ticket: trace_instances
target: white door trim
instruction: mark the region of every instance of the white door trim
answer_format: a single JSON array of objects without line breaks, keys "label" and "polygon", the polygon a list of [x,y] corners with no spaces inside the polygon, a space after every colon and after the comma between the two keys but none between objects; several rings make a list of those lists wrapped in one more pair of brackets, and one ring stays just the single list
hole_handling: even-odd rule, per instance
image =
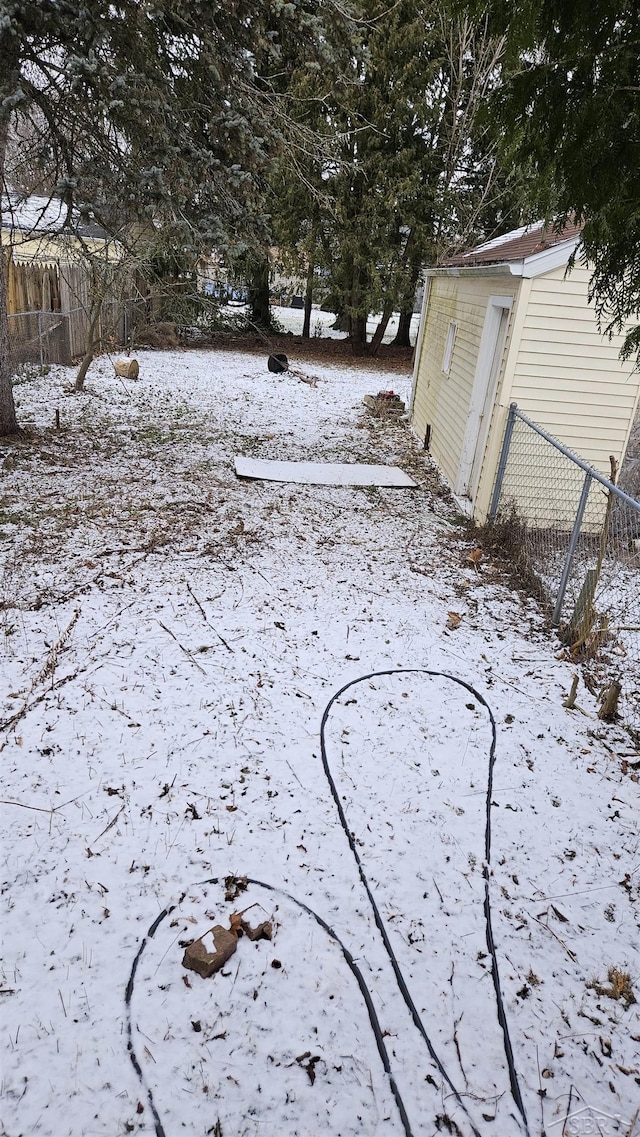
[{"label": "white door trim", "polygon": [[[479,350],[470,403],[455,489],[455,494],[472,498],[477,489],[481,469],[476,469],[476,476],[472,478],[476,454],[486,446],[493,405],[503,360],[506,340],[506,329],[502,321],[504,311],[510,312],[514,302],[513,295],[494,295],[489,297]],[[496,359],[496,351],[500,351],[500,358]]]}]

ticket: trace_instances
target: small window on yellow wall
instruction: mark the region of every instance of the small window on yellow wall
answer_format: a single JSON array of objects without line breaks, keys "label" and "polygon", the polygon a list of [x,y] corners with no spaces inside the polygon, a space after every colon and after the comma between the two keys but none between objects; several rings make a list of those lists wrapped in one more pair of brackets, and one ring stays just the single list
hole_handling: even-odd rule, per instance
[{"label": "small window on yellow wall", "polygon": [[447,338],[443,355],[442,366],[442,372],[447,376],[450,371],[452,357],[456,334],[457,326],[455,322],[450,322]]}]

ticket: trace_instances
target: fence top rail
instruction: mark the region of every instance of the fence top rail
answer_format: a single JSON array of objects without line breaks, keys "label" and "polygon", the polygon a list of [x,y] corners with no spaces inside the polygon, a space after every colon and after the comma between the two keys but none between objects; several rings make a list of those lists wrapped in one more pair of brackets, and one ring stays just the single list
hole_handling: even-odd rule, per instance
[{"label": "fence top rail", "polygon": [[620,499],[640,513],[640,502],[631,497],[584,460],[579,457],[568,448],[519,410],[516,403],[512,403],[510,407],[516,417],[522,421],[554,447],[607,489],[612,492]]},{"label": "fence top rail", "polygon": [[66,317],[76,313],[86,311],[81,307],[61,310],[45,309],[31,310],[18,312],[8,313],[7,316],[9,320],[13,318],[31,316],[43,316]]}]

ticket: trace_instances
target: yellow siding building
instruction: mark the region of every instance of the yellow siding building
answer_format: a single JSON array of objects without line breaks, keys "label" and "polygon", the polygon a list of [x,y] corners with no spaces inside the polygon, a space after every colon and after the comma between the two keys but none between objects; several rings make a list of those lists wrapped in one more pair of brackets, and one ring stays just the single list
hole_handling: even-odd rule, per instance
[{"label": "yellow siding building", "polygon": [[573,226],[556,235],[540,225],[522,228],[429,270],[416,356],[411,409],[412,426],[434,458],[465,511],[481,524],[486,520],[510,403],[516,402],[519,409],[608,477],[610,472],[610,455],[622,463],[640,396],[640,374],[618,357],[623,337],[607,338],[601,334],[587,296],[590,271],[578,262],[568,274],[567,265],[579,242],[579,231]]}]

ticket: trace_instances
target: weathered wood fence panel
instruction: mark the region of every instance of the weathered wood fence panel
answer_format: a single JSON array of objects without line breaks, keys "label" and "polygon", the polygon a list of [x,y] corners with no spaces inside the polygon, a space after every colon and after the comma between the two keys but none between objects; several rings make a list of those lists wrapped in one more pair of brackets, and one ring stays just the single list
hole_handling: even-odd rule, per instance
[{"label": "weathered wood fence panel", "polygon": [[29,264],[16,263],[9,255],[7,269],[7,306],[9,314],[28,311],[54,311],[62,309],[58,267],[55,263]]},{"label": "weathered wood fence panel", "polygon": [[[24,263],[13,259],[10,250],[4,265],[7,287],[7,307],[9,318],[10,352],[16,367],[28,362],[39,364],[54,363],[70,364],[74,360],[82,357],[87,349],[91,304],[91,280],[88,266],[57,261]],[[108,295],[103,303],[97,334],[98,343],[102,351],[127,342],[130,320],[139,299],[138,282],[133,277],[119,280],[117,294]]]}]

